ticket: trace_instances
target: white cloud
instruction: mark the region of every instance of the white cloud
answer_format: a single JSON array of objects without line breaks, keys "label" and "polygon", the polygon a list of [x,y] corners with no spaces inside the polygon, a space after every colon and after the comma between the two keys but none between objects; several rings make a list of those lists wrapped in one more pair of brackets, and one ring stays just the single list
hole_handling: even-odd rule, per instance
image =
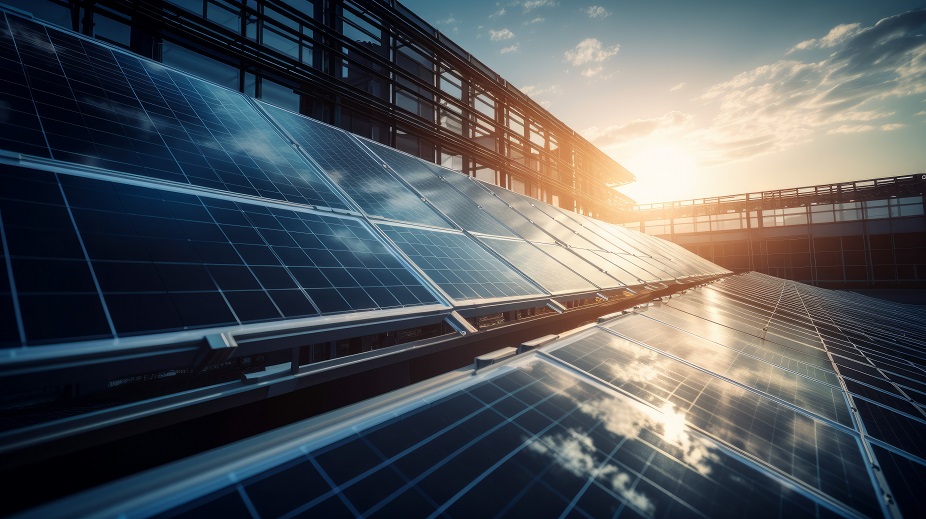
[{"label": "white cloud", "polygon": [[871,125],[842,125],[838,127],[828,130],[826,134],[847,134],[860,133],[872,131],[876,129],[876,127]]},{"label": "white cloud", "polygon": [[610,126],[604,128],[592,127],[579,132],[587,139],[600,147],[605,147],[652,135],[658,132],[664,134],[691,128],[693,118],[691,114],[678,111],[671,111],[661,116],[653,118],[638,119],[622,124]]},{"label": "white cloud", "polygon": [[550,0],[523,0],[525,1],[515,2],[509,5],[522,7],[523,11],[526,12],[542,7],[551,7],[557,5],[556,1]]},{"label": "white cloud", "polygon": [[499,52],[501,54],[506,54],[516,52],[520,50],[520,47],[518,43],[514,45],[502,48]]},{"label": "white cloud", "polygon": [[602,42],[595,38],[587,38],[579,43],[575,48],[564,53],[567,62],[575,66],[580,66],[587,63],[601,63],[616,55],[619,51],[619,45],[615,45],[607,47],[602,44]]},{"label": "white cloud", "polygon": [[530,20],[523,22],[523,25],[530,25],[537,24],[541,23],[545,21],[545,18],[541,17],[538,16]]},{"label": "white cloud", "polygon": [[574,429],[569,429],[566,435],[556,434],[540,438],[528,446],[529,451],[552,458],[560,468],[583,480],[591,478],[599,478],[605,481],[609,479],[613,489],[632,506],[648,515],[652,515],[655,510],[655,504],[644,494],[634,489],[635,478],[612,463],[599,459],[597,450],[591,438]]},{"label": "white cloud", "polygon": [[457,23],[457,19],[451,14],[449,17],[441,20],[436,21],[436,25],[452,25],[456,23]]},{"label": "white cloud", "polygon": [[594,77],[599,75],[603,72],[604,68],[603,66],[595,66],[597,67],[592,67],[585,69],[580,74],[585,77]]},{"label": "white cloud", "polygon": [[560,85],[554,85],[543,87],[532,85],[528,85],[518,89],[526,95],[532,98],[543,95],[551,95],[549,94],[557,95],[561,92]]},{"label": "white cloud", "polygon": [[708,163],[721,163],[750,158],[761,154],[779,151],[813,140],[817,135],[856,133],[875,130],[890,131],[903,127],[887,120],[875,125],[871,121],[888,118],[895,113],[886,109],[885,101],[926,93],[926,40],[921,36],[926,30],[926,9],[904,13],[883,19],[872,27],[850,24],[836,26],[821,38],[802,42],[798,47],[831,49],[830,55],[819,61],[803,61],[799,59],[785,59],[744,72],[710,88],[700,99],[716,107],[717,113],[710,127],[702,130],[696,136],[709,157]]},{"label": "white cloud", "polygon": [[504,16],[508,13],[507,12],[505,8],[501,8],[501,9],[488,16],[489,19],[494,19],[499,17]]},{"label": "white cloud", "polygon": [[608,11],[603,7],[597,5],[588,7],[582,10],[590,18],[604,18],[610,16],[612,13]]},{"label": "white cloud", "polygon": [[680,90],[686,86],[686,82],[682,82],[674,86],[669,90],[672,91],[672,92]]},{"label": "white cloud", "polygon": [[889,123],[878,126],[872,125],[841,125],[826,132],[828,134],[848,134],[868,132],[876,130],[885,131],[893,131],[904,128],[906,125],[899,123]]},{"label": "white cloud", "polygon": [[822,48],[832,48],[843,43],[850,38],[861,32],[862,28],[860,23],[854,23],[852,24],[845,24],[839,25],[831,29],[829,33],[818,41],[818,45]]},{"label": "white cloud", "polygon": [[499,30],[489,30],[490,36],[491,41],[501,41],[513,38],[515,36],[513,32],[506,28]]},{"label": "white cloud", "polygon": [[817,39],[811,39],[800,42],[786,54],[790,54],[794,52],[813,48],[828,49],[836,47],[840,45],[864,30],[859,23],[853,23],[851,24],[841,24],[831,29],[828,34],[821,38]]}]

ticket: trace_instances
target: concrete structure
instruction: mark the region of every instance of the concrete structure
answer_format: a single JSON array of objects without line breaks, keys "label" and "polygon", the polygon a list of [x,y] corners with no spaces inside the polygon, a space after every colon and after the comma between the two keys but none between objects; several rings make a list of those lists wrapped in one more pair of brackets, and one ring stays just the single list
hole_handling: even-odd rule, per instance
[{"label": "concrete structure", "polygon": [[619,220],[626,227],[670,240],[734,272],[756,271],[822,287],[842,289],[926,289],[926,217],[922,206],[926,174],[903,176],[635,206],[632,210],[622,213]]}]

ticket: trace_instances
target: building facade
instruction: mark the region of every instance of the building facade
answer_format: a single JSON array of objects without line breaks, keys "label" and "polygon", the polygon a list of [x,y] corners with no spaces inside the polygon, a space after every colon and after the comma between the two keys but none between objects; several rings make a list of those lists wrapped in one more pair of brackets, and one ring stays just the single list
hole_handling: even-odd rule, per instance
[{"label": "building facade", "polygon": [[923,203],[926,174],[903,176],[636,206],[619,217],[625,227],[668,239],[734,272],[754,271],[828,288],[847,289],[926,288],[926,220]]},{"label": "building facade", "polygon": [[634,180],[632,174],[572,130],[497,74],[395,0],[10,0],[5,3],[24,10],[39,19],[54,23],[222,85],[497,185],[570,210],[605,218],[630,200],[611,188]]}]

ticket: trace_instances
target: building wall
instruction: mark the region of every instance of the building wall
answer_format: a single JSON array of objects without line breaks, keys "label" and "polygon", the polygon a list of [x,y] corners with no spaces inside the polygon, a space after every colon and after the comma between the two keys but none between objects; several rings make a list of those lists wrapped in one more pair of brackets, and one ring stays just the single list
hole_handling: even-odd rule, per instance
[{"label": "building wall", "polygon": [[926,220],[922,196],[926,174],[890,178],[680,202],[670,202],[639,208],[624,214],[625,226],[673,241],[717,264],[738,273],[753,270],[775,276],[828,288],[851,289],[884,288],[926,288]]},{"label": "building wall", "polygon": [[571,210],[603,218],[612,214],[616,206],[632,202],[606,185],[633,181],[630,173],[513,86],[395,0],[23,0],[3,0],[7,4],[33,14],[36,18],[66,27],[256,97],[498,185]]},{"label": "building wall", "polygon": [[829,288],[926,288],[926,223],[921,216],[876,222],[837,223],[796,226],[780,229],[757,229],[664,236],[707,259],[737,273],[753,270],[775,276]]}]

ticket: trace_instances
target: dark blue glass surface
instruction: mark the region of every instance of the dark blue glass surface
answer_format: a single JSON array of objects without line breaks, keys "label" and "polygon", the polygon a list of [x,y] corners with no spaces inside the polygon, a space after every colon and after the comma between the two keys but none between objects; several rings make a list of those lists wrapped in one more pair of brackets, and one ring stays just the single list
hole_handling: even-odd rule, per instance
[{"label": "dark blue glass surface", "polygon": [[377,161],[346,132],[310,119],[261,102],[261,107],[270,114],[325,171],[332,180],[347,193],[366,214],[412,223],[447,228],[451,226],[387,169],[384,164]]},{"label": "dark blue glass surface", "polygon": [[485,299],[537,295],[541,294],[531,283],[485,250],[470,238],[460,233],[435,231],[417,228],[381,225],[380,227],[395,244],[424,272],[451,297],[458,300],[475,299]]},{"label": "dark blue glass surface", "polygon": [[[26,76],[53,158],[137,175],[285,201],[336,208],[347,208],[314,168],[301,157],[244,96],[150,62],[50,28],[16,18],[11,21],[12,32]],[[20,99],[10,94],[8,104]],[[0,100],[9,97],[5,89]]]}]

